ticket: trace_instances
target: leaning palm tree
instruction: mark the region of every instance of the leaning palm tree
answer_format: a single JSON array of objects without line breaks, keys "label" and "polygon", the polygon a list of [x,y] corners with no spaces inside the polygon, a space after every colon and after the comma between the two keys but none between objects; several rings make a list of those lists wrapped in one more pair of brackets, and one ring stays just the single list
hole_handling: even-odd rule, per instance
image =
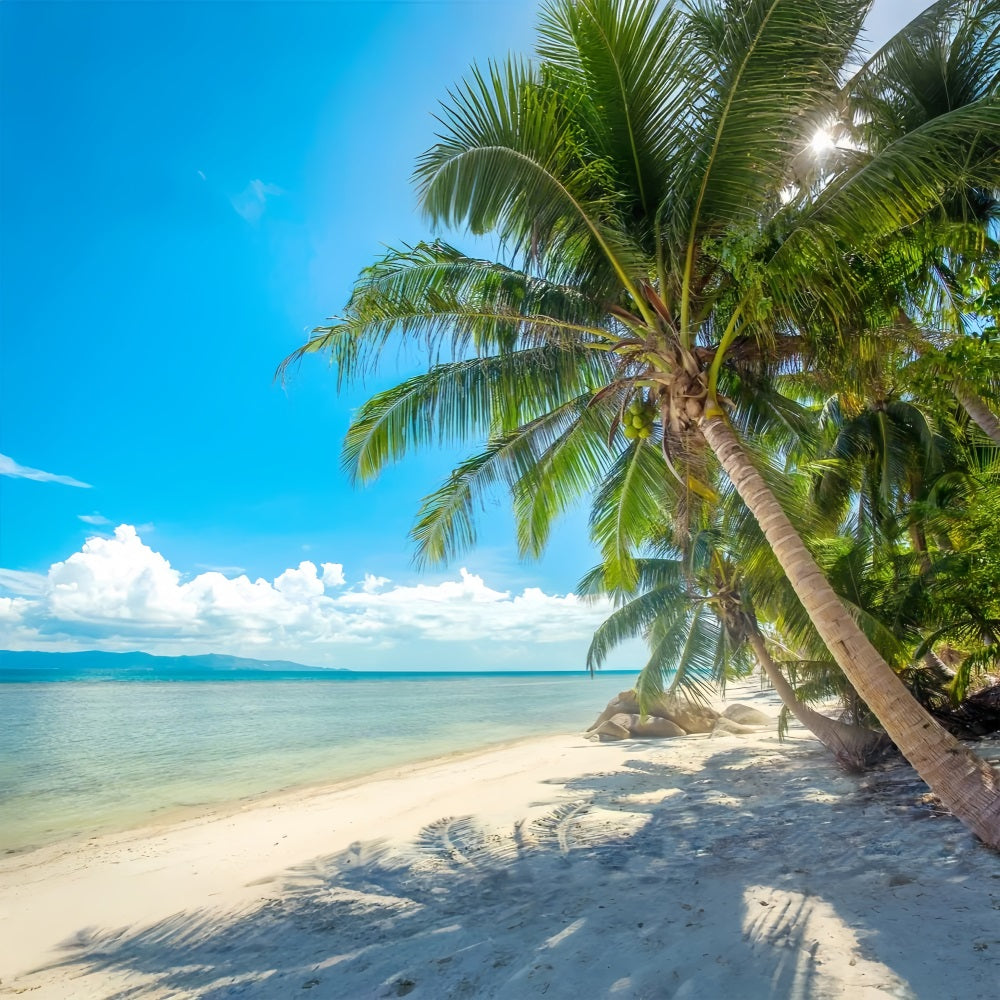
[{"label": "leaning palm tree", "polygon": [[[913,699],[837,598],[741,442],[740,427],[729,417],[726,388],[811,358],[810,342],[857,328],[868,294],[858,295],[858,262],[878,257],[952,196],[1000,182],[993,137],[1000,128],[1000,109],[995,90],[899,135],[890,145],[849,149],[816,171],[801,168],[815,132],[849,111],[860,78],[877,87],[875,68],[843,83],[869,3],[856,0],[736,0],[680,6],[648,0],[556,0],[541,12],[537,65],[512,60],[472,72],[442,106],[438,141],[417,161],[419,202],[433,224],[491,234],[508,259],[504,265],[468,257],[436,242],[394,251],[362,275],[344,314],[297,353],[328,351],[342,381],[369,369],[390,342],[419,337],[433,363],[429,372],[371,400],[349,431],[345,460],[358,477],[369,478],[416,443],[487,433],[487,449],[463,465],[425,505],[416,533],[428,558],[447,556],[474,537],[471,523],[478,491],[501,482],[515,489],[522,545],[528,552],[544,542],[547,522],[575,495],[591,491],[612,467],[626,468],[628,484],[671,504],[712,493],[706,463],[716,461],[754,516],[833,657],[903,752],[949,808],[987,842],[1000,847],[1000,787],[996,773],[938,728]],[[995,38],[998,0],[975,3],[939,3],[926,14],[943,31]],[[618,432],[631,401],[655,417],[625,449]]]}]

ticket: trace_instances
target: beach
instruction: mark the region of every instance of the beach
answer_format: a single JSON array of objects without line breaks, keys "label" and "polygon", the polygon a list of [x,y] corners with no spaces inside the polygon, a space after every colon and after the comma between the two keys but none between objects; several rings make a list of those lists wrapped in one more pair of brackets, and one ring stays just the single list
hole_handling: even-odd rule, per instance
[{"label": "beach", "polygon": [[[0,861],[0,995],[39,998],[151,997],[252,997],[413,998],[885,997],[960,998],[992,996],[1000,974],[1000,856],[981,846],[951,816],[941,815],[912,771],[900,761],[857,777],[835,767],[819,743],[795,727],[783,741],[770,726],[750,734],[595,744],[576,734],[547,736],[383,772],[367,779],[273,797],[177,823],[49,846]],[[773,694],[747,689],[738,700],[778,715]],[[981,754],[1000,757],[996,740],[979,745]]]}]

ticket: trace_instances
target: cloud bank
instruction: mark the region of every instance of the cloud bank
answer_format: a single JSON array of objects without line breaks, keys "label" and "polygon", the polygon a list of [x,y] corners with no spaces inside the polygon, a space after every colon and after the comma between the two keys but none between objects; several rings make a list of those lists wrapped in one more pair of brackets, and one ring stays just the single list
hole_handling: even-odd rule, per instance
[{"label": "cloud bank", "polygon": [[135,527],[123,523],[111,537],[91,536],[80,549],[42,574],[0,570],[0,585],[13,595],[0,598],[0,645],[15,649],[136,649],[164,653],[219,651],[251,656],[287,658],[322,666],[428,668],[451,665],[482,669],[506,666],[581,667],[590,636],[611,609],[607,603],[591,604],[572,594],[554,595],[529,587],[518,593],[490,588],[483,578],[463,568],[456,578],[437,583],[400,584],[368,572],[351,584],[341,563],[304,560],[269,580],[208,570],[187,579],[161,554],[143,542]]}]

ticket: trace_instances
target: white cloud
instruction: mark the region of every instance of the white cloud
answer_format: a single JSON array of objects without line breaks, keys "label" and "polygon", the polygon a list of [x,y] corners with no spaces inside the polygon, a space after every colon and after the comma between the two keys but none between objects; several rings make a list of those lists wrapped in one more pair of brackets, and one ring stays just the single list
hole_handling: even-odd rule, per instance
[{"label": "white cloud", "polygon": [[0,624],[7,625],[12,625],[20,623],[29,604],[30,603],[22,598],[12,598],[0,597]]},{"label": "white cloud", "polygon": [[[579,666],[589,638],[611,607],[587,603],[573,595],[553,595],[531,587],[517,593],[492,589],[482,577],[463,568],[456,579],[408,585],[393,584],[387,577],[366,573],[359,582],[348,587],[342,563],[302,561],[268,581],[209,569],[186,581],[164,556],[144,543],[134,526],[120,524],[111,537],[90,537],[78,552],[51,566],[46,576],[0,570],[0,583],[15,595],[0,606],[0,622],[32,630],[34,648],[57,647],[145,648],[153,653],[210,649],[355,666],[359,650],[385,651],[386,662],[399,662],[392,650],[405,651],[410,664],[418,651],[478,644],[490,656],[514,658],[514,650],[533,649],[537,660],[537,644],[577,643],[574,666]],[[0,647],[6,643],[0,627]]]},{"label": "white cloud", "polygon": [[90,484],[83,482],[71,477],[48,472],[21,465],[8,456],[0,454],[0,475],[15,478],[21,478],[41,482],[48,482],[80,488],[91,488]]},{"label": "white cloud", "polygon": [[294,601],[306,601],[313,597],[323,596],[325,589],[323,582],[317,574],[317,567],[311,561],[302,561],[297,569],[288,569],[274,580],[274,589]]},{"label": "white cloud", "polygon": [[40,595],[45,593],[47,585],[47,579],[45,575],[31,572],[4,569],[0,568],[0,587],[10,590],[22,595]]},{"label": "white cloud", "polygon": [[51,566],[48,575],[48,601],[50,609],[57,618],[73,621],[87,620],[100,621],[114,620],[159,622],[184,620],[185,612],[179,580],[180,576],[163,556],[144,545],[132,525],[122,525],[116,528],[112,538],[92,537],[84,545],[81,551]]},{"label": "white cloud", "polygon": [[375,578],[367,577],[360,592],[347,593],[338,603],[364,614],[367,620],[391,632],[415,634],[428,639],[471,642],[483,640],[548,642],[589,636],[610,610],[608,606],[585,603],[573,594],[562,596],[547,594],[537,588],[528,588],[518,595],[491,589],[481,577],[461,568],[459,580],[430,585],[397,586],[385,591],[370,585]]},{"label": "white cloud", "polygon": [[[245,568],[240,566],[222,566],[198,563],[194,565],[199,569],[219,573],[228,576],[245,574]],[[137,529],[137,533],[142,534]]]},{"label": "white cloud", "polygon": [[389,578],[366,573],[362,585],[363,592],[367,594],[375,594],[390,582]]},{"label": "white cloud", "polygon": [[264,182],[259,179],[255,179],[250,181],[243,191],[234,196],[230,200],[234,210],[250,224],[256,225],[265,212],[268,198],[285,194],[279,186]]},{"label": "white cloud", "polygon": [[78,519],[88,524],[95,526],[103,526],[110,525],[112,522],[108,518],[96,512],[95,513],[86,515],[78,515]]}]

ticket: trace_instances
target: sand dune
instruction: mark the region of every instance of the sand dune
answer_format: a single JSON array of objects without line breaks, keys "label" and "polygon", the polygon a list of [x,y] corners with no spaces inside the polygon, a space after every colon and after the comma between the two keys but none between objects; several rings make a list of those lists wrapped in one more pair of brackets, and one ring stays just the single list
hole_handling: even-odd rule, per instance
[{"label": "sand dune", "polygon": [[[147,997],[510,998],[814,998],[915,997],[937,1000],[994,996],[1000,979],[1000,856],[982,847],[950,817],[939,815],[912,771],[900,762],[858,778],[834,769],[822,748],[799,729],[783,742],[770,730],[747,736],[692,737],[662,742],[590,743],[577,736],[550,737],[380,776],[376,780],[253,804],[233,814],[11,857],[0,865],[0,994],[50,998]],[[981,746],[987,756],[1000,757],[1000,743]],[[752,702],[777,712],[765,695]]]}]

